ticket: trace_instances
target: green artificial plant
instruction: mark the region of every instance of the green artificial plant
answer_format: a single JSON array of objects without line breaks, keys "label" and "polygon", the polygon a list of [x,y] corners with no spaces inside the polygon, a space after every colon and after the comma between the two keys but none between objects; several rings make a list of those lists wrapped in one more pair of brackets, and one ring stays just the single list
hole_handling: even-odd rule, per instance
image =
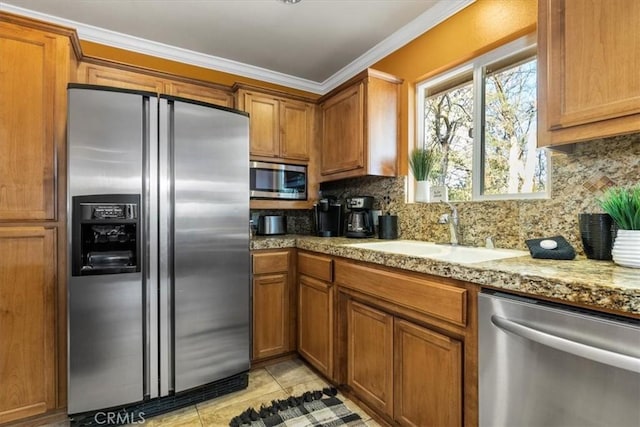
[{"label": "green artificial plant", "polygon": [[640,184],[630,187],[615,187],[609,188],[598,202],[603,210],[610,215],[617,224],[619,229],[628,230],[640,230]]},{"label": "green artificial plant", "polygon": [[416,181],[427,181],[433,173],[437,162],[437,155],[433,150],[425,148],[414,148],[409,157],[409,164]]}]

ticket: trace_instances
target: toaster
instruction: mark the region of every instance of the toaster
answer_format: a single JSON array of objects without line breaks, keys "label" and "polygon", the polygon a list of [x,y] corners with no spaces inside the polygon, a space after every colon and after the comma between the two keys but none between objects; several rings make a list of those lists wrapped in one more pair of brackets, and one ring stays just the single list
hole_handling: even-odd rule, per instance
[{"label": "toaster", "polygon": [[257,230],[257,235],[279,235],[286,234],[287,229],[287,225],[286,216],[282,215],[261,215],[258,217]]}]

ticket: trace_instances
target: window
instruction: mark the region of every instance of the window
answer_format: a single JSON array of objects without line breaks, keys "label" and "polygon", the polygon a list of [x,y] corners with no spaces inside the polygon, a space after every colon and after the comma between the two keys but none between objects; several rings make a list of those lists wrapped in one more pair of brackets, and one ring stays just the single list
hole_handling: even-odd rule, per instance
[{"label": "window", "polygon": [[536,81],[536,66],[535,45],[532,36],[513,42],[446,73],[418,84],[418,145],[435,151],[439,157],[435,168],[435,184],[448,186],[449,200],[457,201],[547,197],[549,175],[547,152],[537,148]]}]

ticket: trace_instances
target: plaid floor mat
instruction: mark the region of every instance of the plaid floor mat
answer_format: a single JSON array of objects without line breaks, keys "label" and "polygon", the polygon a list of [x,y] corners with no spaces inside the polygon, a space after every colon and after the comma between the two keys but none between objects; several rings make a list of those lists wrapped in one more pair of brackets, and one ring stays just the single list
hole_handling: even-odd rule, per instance
[{"label": "plaid floor mat", "polygon": [[329,427],[348,426],[352,427],[361,426],[366,426],[359,415],[352,412],[336,397],[337,391],[333,389],[325,389],[321,391],[307,392],[300,396],[293,396],[287,399],[279,401],[273,401],[270,406],[263,406],[258,410],[250,408],[230,421],[230,427],[300,427],[315,426]]}]

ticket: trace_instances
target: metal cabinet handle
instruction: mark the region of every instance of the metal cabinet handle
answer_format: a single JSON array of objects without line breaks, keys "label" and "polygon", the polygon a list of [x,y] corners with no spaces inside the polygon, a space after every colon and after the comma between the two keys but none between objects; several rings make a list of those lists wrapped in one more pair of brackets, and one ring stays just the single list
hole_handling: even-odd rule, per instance
[{"label": "metal cabinet handle", "polygon": [[492,323],[499,328],[519,336],[552,348],[581,357],[608,365],[640,374],[640,359],[635,357],[618,353],[559,337],[501,317],[493,314],[491,318]]}]

